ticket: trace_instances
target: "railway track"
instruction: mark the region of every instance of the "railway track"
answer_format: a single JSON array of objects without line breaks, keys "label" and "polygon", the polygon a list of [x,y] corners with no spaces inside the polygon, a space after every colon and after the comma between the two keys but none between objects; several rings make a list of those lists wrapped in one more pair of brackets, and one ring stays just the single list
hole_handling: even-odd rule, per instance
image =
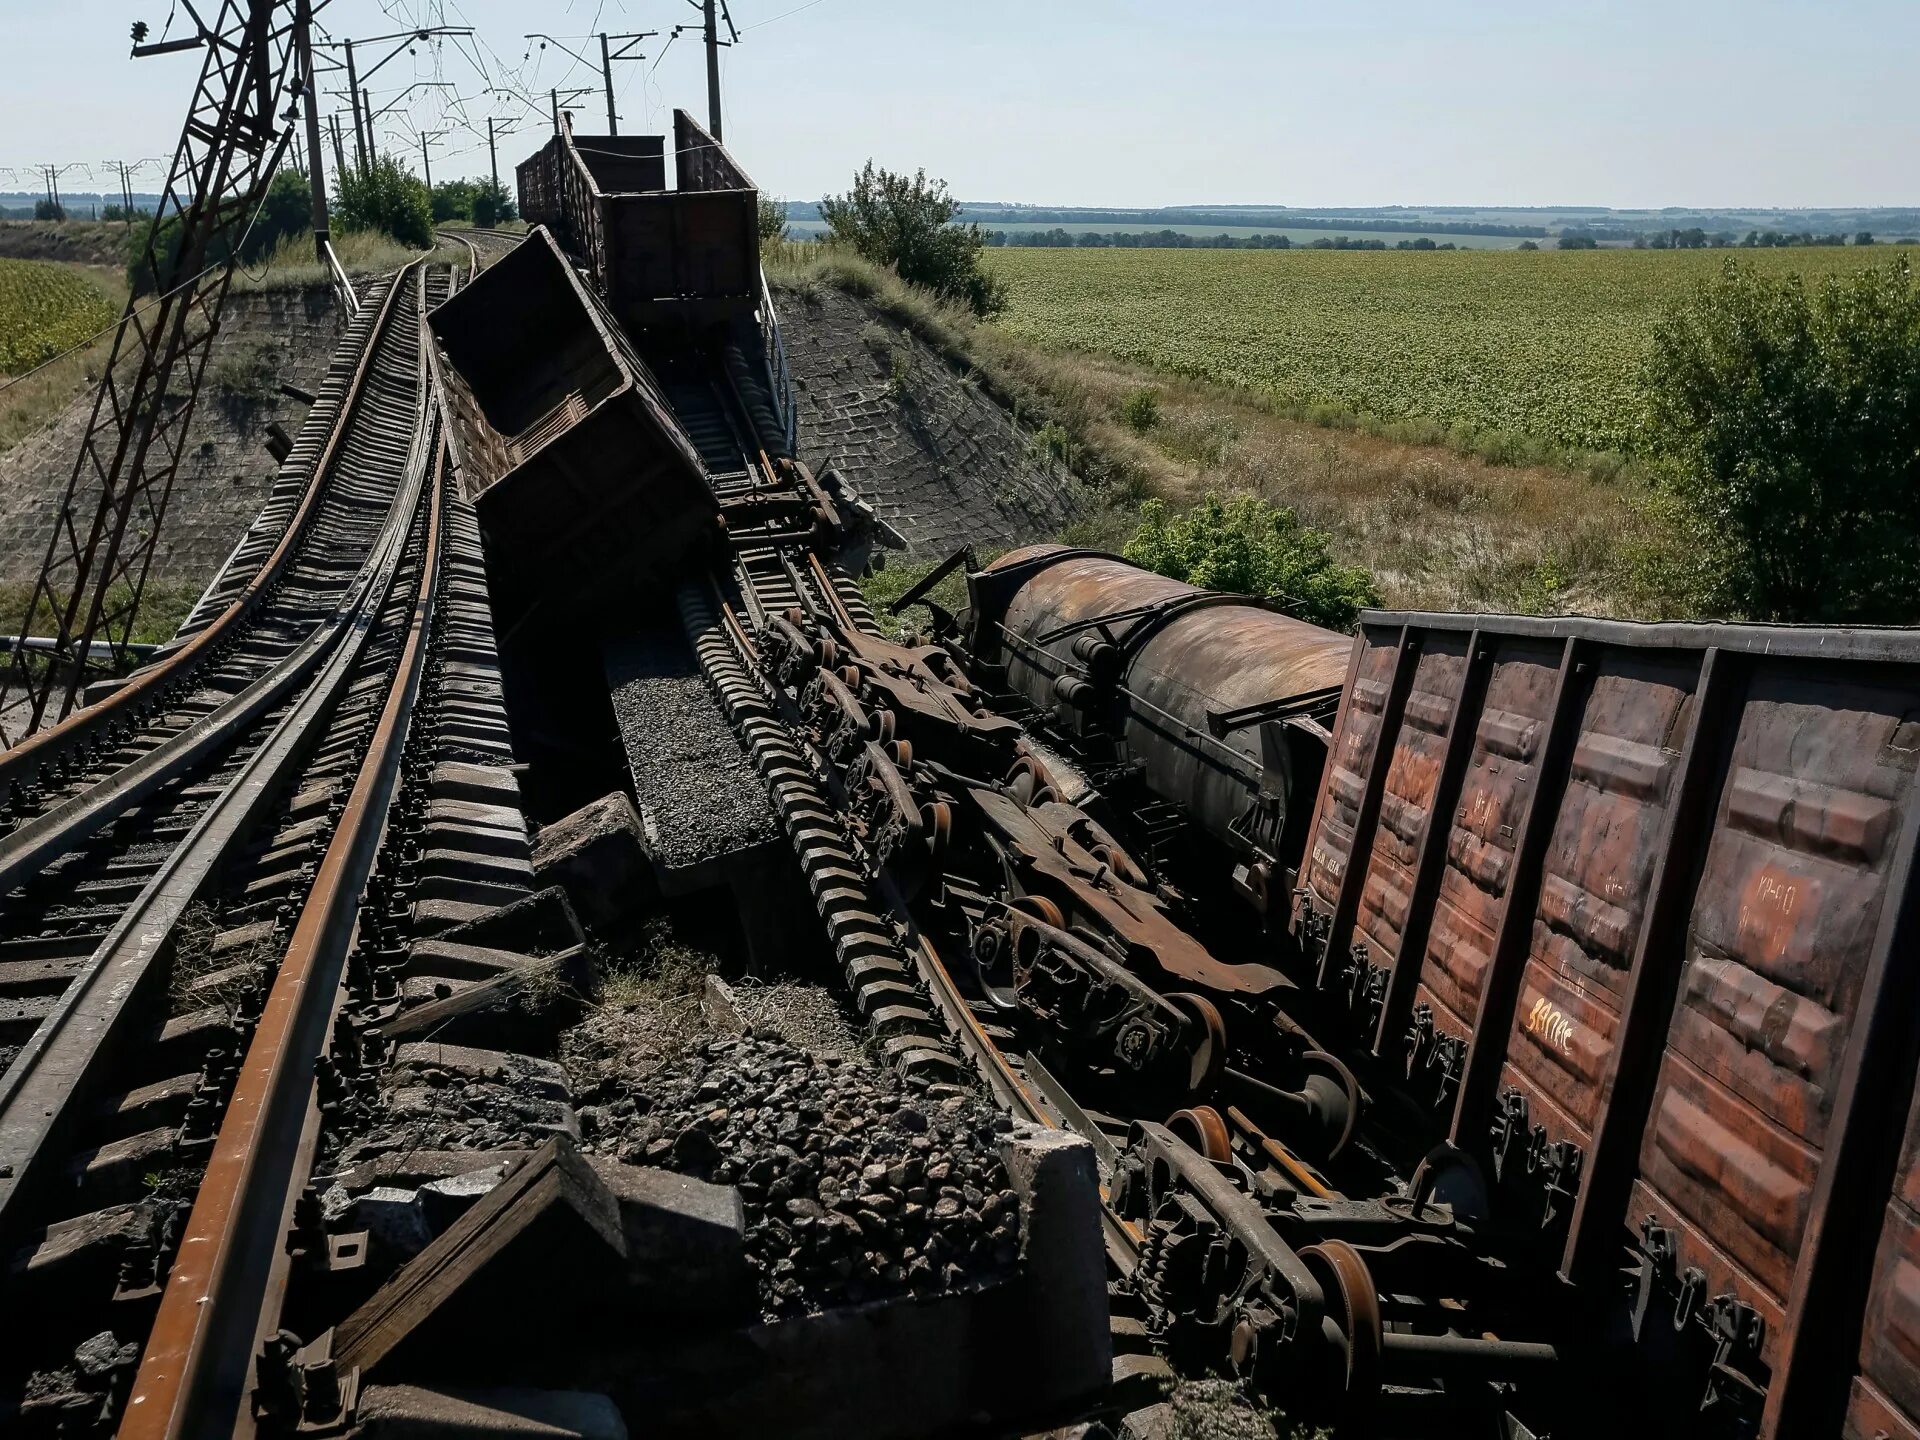
[{"label": "railway track", "polygon": [[[8,1348],[5,1402],[29,1431],[64,1413],[135,1436],[228,1433],[243,1413],[259,1339],[270,1337],[287,1276],[286,1242],[316,1142],[316,1082],[363,899],[402,776],[401,758],[426,677],[447,664],[428,642],[460,652],[462,615],[480,581],[477,533],[451,493],[422,316],[480,267],[478,247],[459,271],[418,263],[378,286],[354,324],[260,520],[227,563],[177,643],[99,702],[0,758],[11,826],[0,843],[0,1034],[0,1240],[15,1257],[8,1288],[40,1319],[35,1338]],[[415,757],[501,758],[497,703],[482,695],[435,719]],[[105,1361],[75,1373],[61,1363],[86,1336],[106,1336]],[[491,657],[490,628],[455,665],[482,671]]]}]

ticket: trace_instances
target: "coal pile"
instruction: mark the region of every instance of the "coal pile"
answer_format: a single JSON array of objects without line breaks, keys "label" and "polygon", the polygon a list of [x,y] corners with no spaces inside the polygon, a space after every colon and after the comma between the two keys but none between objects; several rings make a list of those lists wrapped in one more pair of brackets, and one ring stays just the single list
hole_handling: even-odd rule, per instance
[{"label": "coal pile", "polygon": [[998,1154],[1012,1121],[975,1096],[914,1090],[890,1074],[837,1056],[816,1056],[777,1039],[751,1034],[711,1040],[643,1081],[606,1080],[579,1113],[586,1149],[740,1188],[747,1212],[749,1257],[758,1274],[763,1311],[767,1320],[900,1295],[927,1296],[972,1287],[1011,1272],[1019,1258],[1019,1205]]}]

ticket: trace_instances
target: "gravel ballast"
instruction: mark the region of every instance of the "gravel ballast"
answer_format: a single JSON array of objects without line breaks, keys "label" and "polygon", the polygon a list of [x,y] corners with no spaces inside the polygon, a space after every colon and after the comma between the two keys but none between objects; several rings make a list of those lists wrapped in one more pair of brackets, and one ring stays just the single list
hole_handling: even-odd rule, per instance
[{"label": "gravel ballast", "polygon": [[650,635],[609,643],[604,658],[613,702],[651,856],[666,877],[769,844],[780,834],[762,785],[679,635]]},{"label": "gravel ballast", "polygon": [[748,1255],[758,1274],[763,1311],[767,1320],[901,1294],[928,1295],[969,1287],[1010,1272],[1019,1254],[1019,1206],[998,1153],[1012,1121],[975,1096],[915,1091],[884,1071],[835,1056],[817,1056],[782,1041],[751,1035],[711,1039],[643,1081],[608,1077],[579,1111],[585,1149],[636,1164],[657,1166],[740,1188],[748,1215]]}]

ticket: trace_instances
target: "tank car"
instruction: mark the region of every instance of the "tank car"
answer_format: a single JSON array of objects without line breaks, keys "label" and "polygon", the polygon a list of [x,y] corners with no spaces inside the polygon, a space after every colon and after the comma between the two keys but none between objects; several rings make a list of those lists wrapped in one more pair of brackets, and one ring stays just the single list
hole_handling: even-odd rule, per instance
[{"label": "tank car", "polygon": [[1314,626],[1247,597],[1210,592],[1141,569],[1116,555],[1056,545],[1016,549],[970,576],[966,645],[975,663],[1079,740],[1081,751],[1112,762],[1106,783],[1126,774],[1228,853],[1236,888],[1262,912],[1284,908],[1324,764],[1331,720],[1354,653],[1352,638]]}]

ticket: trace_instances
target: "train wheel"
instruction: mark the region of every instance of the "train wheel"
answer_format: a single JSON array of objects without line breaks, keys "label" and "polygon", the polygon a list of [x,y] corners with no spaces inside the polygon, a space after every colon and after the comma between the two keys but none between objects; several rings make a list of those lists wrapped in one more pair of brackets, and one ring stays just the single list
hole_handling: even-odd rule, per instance
[{"label": "train wheel", "polygon": [[1186,1015],[1193,1023],[1196,1034],[1188,1081],[1188,1093],[1195,1096],[1211,1093],[1226,1068],[1227,1044],[1223,1017],[1217,1007],[1205,997],[1188,991],[1167,995],[1167,1000]]},{"label": "train wheel", "polygon": [[1057,929],[1065,929],[1065,918],[1059,907],[1048,897],[1036,895],[1028,895],[1014,898],[1008,902],[1009,908],[1021,912]]},{"label": "train wheel", "polygon": [[1230,1136],[1225,1122],[1217,1110],[1210,1106],[1196,1106],[1175,1112],[1167,1121],[1168,1130],[1211,1162],[1225,1163],[1231,1156]]},{"label": "train wheel", "polygon": [[1022,758],[1011,767],[1004,782],[1012,798],[1023,808],[1029,806],[1041,782],[1030,760]]},{"label": "train wheel", "polygon": [[921,821],[926,832],[929,864],[936,870],[941,863],[950,843],[952,826],[951,807],[945,802],[936,801],[921,808]]},{"label": "train wheel", "polygon": [[1344,1094],[1344,1117],[1338,1126],[1337,1133],[1329,1133],[1327,1143],[1322,1153],[1322,1160],[1330,1161],[1338,1156],[1350,1141],[1355,1131],[1362,1107],[1361,1092],[1357,1080],[1348,1067],[1336,1057],[1325,1052],[1316,1050],[1306,1052],[1301,1059],[1311,1075],[1327,1076]]},{"label": "train wheel", "polygon": [[1329,1311],[1341,1330],[1346,1347],[1344,1388],[1339,1409],[1343,1428],[1364,1419],[1380,1389],[1383,1326],[1377,1290],[1363,1258],[1349,1243],[1335,1239],[1302,1248],[1298,1256],[1321,1286]]}]

